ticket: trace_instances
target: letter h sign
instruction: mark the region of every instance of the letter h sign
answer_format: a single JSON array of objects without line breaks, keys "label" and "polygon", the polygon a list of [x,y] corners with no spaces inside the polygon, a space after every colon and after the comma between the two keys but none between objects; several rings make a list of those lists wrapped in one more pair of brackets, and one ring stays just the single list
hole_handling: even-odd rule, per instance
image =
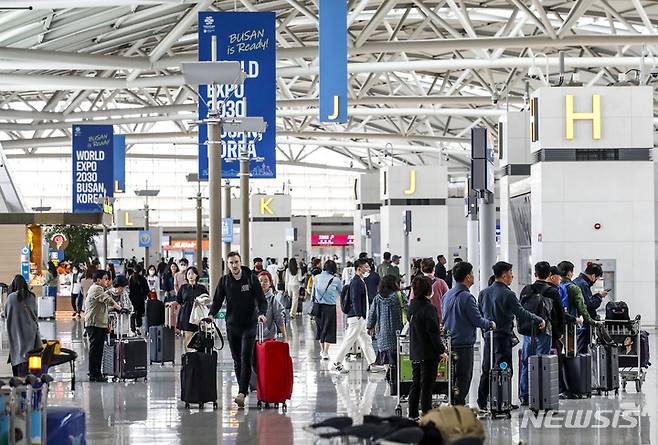
[{"label": "letter h sign", "polygon": [[597,140],[601,139],[601,120],[600,95],[594,94],[592,97],[592,112],[587,113],[583,112],[578,113],[574,112],[574,95],[565,95],[565,136],[567,140],[574,140],[574,122],[577,120],[592,120],[592,139]]}]

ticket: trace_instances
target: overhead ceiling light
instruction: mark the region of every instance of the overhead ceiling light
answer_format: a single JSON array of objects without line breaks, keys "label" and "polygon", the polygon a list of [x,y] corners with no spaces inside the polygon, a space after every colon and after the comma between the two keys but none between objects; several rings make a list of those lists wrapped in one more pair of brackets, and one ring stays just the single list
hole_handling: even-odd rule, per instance
[{"label": "overhead ceiling light", "polygon": [[238,85],[242,84],[246,76],[241,67],[240,62],[236,61],[221,61],[217,62],[207,61],[202,61],[198,62],[190,62],[182,63],[182,68],[184,80],[188,85],[206,85],[210,84],[227,85]]}]

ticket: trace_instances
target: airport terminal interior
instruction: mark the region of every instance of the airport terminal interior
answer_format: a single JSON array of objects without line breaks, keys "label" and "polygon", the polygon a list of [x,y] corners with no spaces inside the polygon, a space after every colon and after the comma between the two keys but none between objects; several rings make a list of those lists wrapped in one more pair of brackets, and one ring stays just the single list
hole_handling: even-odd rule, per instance
[{"label": "airport terminal interior", "polygon": [[0,445],[163,444],[616,444],[658,444],[658,282],[658,170],[654,152],[658,119],[653,91],[658,82],[658,1],[633,0],[1,0],[0,13]]}]

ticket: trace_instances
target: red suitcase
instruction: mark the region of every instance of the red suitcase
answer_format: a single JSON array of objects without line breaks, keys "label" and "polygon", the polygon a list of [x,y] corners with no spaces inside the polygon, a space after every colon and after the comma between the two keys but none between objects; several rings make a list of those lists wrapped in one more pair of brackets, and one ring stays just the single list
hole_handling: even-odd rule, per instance
[{"label": "red suitcase", "polygon": [[283,411],[287,410],[286,401],[291,398],[293,385],[293,373],[292,360],[289,351],[289,344],[271,339],[263,340],[263,325],[259,322],[259,338],[256,343],[257,398],[258,402],[257,407],[260,408],[265,404],[266,409],[270,403],[275,404],[275,409],[281,402]]}]

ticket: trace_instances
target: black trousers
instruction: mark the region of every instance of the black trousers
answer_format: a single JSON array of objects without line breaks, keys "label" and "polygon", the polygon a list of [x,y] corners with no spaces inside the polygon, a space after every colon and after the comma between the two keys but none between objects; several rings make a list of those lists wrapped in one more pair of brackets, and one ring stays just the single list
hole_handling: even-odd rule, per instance
[{"label": "black trousers", "polygon": [[412,363],[412,383],[408,397],[409,409],[409,418],[415,418],[419,417],[419,400],[420,402],[420,408],[423,413],[430,411],[432,407],[432,390],[437,376],[439,360],[425,360]]},{"label": "black trousers", "polygon": [[233,325],[227,325],[227,335],[229,346],[234,364],[234,368],[239,387],[239,393],[247,395],[249,392],[249,385],[251,377],[252,367],[252,359],[253,358],[257,327],[255,325],[245,327]]},{"label": "black trousers", "polygon": [[391,396],[397,396],[397,382],[398,378],[397,361],[397,348],[393,348],[386,351],[379,351],[385,355],[388,361],[389,366],[386,377],[391,389]]},{"label": "black trousers", "polygon": [[81,308],[78,305],[78,300],[79,294],[73,294],[72,292],[71,299],[71,303],[73,310],[75,313],[79,312]]},{"label": "black trousers", "polygon": [[85,329],[87,333],[89,341],[89,374],[90,378],[102,377],[101,369],[104,344],[106,340],[107,330],[108,329],[91,326],[87,326]]},{"label": "black trousers", "polygon": [[[487,332],[484,339],[484,347],[482,365],[482,373],[480,378],[477,403],[481,408],[486,407],[489,395],[490,355],[490,336]],[[511,337],[505,335],[503,336],[494,336],[494,366],[498,366],[503,362],[507,363],[509,369],[513,369],[512,362],[512,346]]]},{"label": "black trousers", "polygon": [[130,314],[130,326],[131,332],[135,332],[138,327],[139,329],[142,325],[142,321],[144,316],[144,312],[140,312],[134,311],[134,312]]},{"label": "black trousers", "polygon": [[28,362],[23,362],[23,363],[13,366],[12,367],[12,375],[15,377],[26,377],[28,374],[29,370],[28,366]]},{"label": "black trousers", "polygon": [[581,328],[577,329],[577,352],[580,354],[587,354],[589,351],[589,346],[591,342],[591,328],[588,324],[584,324]]},{"label": "black trousers", "polygon": [[452,401],[452,405],[465,405],[468,395],[472,379],[474,360],[474,346],[458,346],[452,348],[454,367],[454,372],[453,381],[450,386],[453,392]]}]

